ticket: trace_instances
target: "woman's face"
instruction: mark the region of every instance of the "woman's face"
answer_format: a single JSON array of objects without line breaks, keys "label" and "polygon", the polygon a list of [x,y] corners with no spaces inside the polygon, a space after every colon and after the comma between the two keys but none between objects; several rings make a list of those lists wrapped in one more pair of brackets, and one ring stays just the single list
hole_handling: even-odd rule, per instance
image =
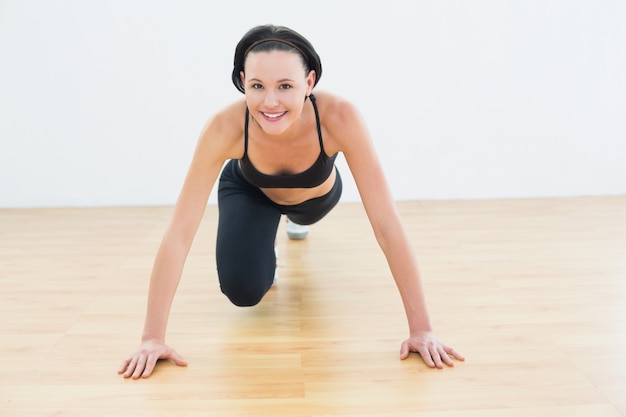
[{"label": "woman's face", "polygon": [[245,62],[245,72],[240,73],[244,85],[247,105],[251,115],[265,132],[271,135],[281,135],[300,117],[306,96],[310,95],[315,81],[315,72],[311,71],[307,74],[300,55],[293,52],[275,50],[267,52],[253,52],[248,55]]}]

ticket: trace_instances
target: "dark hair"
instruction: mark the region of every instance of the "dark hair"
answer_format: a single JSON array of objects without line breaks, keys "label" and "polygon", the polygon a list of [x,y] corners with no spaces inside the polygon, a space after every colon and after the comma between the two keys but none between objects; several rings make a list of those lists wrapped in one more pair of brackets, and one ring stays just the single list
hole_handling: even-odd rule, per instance
[{"label": "dark hair", "polygon": [[245,88],[241,80],[240,74],[244,69],[245,60],[249,52],[274,51],[274,50],[291,51],[298,53],[302,58],[306,72],[314,70],[316,74],[314,86],[317,85],[322,73],[322,67],[320,58],[310,42],[297,32],[284,26],[264,25],[253,28],[246,33],[239,42],[235,50],[234,61],[234,67],[232,73],[232,81],[235,86],[240,92],[245,93]]}]

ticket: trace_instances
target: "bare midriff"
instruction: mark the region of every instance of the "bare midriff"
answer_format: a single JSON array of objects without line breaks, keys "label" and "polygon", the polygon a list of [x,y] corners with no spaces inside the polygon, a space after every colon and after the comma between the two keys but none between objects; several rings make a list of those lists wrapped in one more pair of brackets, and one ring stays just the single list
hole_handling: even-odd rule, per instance
[{"label": "bare midriff", "polygon": [[282,205],[294,205],[299,204],[311,199],[321,197],[329,193],[334,185],[336,177],[336,168],[334,168],[330,176],[319,186],[312,188],[261,188],[261,191],[271,200],[277,204]]}]

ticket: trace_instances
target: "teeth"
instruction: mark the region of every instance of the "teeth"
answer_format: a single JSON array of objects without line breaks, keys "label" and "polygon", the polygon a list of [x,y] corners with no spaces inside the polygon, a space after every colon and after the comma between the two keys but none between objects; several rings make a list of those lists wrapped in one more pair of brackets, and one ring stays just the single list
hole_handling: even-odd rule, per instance
[{"label": "teeth", "polygon": [[285,114],[285,112],[283,112],[281,113],[271,114],[267,113],[263,113],[266,117],[271,118],[277,118]]}]

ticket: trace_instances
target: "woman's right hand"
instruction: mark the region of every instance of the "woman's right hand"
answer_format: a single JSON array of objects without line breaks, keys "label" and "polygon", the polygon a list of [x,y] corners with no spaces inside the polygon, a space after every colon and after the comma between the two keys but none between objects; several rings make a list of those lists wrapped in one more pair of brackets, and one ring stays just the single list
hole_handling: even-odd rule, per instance
[{"label": "woman's right hand", "polygon": [[126,378],[132,377],[133,379],[149,377],[152,373],[158,360],[161,359],[172,360],[177,366],[186,366],[187,362],[174,350],[161,341],[151,339],[142,342],[139,348],[128,358],[124,361],[118,371],[118,374],[122,374]]}]

